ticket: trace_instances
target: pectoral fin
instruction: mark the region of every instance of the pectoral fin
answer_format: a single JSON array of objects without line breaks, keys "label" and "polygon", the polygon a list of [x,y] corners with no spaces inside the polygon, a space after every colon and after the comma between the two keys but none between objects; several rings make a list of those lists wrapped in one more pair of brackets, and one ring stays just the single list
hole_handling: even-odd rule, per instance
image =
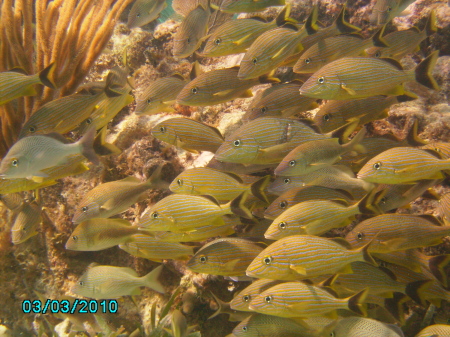
[{"label": "pectoral fin", "polygon": [[303,267],[291,264],[290,264],[289,268],[299,274],[306,276],[307,274],[307,272],[305,268]]},{"label": "pectoral fin", "polygon": [[231,260],[225,263],[223,267],[225,268],[223,269],[230,271],[234,270],[234,269],[238,263],[239,263],[240,259],[235,259]]},{"label": "pectoral fin", "polygon": [[353,96],[354,95],[356,95],[356,92],[352,89],[348,87],[344,84],[341,84],[341,88],[347,92],[349,94]]}]

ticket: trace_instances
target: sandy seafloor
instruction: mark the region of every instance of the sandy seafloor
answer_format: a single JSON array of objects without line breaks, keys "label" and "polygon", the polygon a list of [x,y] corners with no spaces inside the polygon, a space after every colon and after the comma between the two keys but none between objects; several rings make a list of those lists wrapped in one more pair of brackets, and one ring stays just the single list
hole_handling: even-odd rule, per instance
[{"label": "sandy seafloor", "polygon": [[[121,111],[109,125],[108,139],[124,151],[118,156],[103,157],[102,164],[81,175],[62,179],[58,184],[44,189],[41,194],[44,207],[51,221],[42,224],[37,235],[21,245],[12,245],[10,235],[11,213],[5,210],[0,213],[0,323],[10,330],[4,334],[12,336],[29,336],[37,334],[40,324],[47,320],[52,326],[61,322],[58,318],[48,315],[23,314],[20,303],[27,299],[36,299],[35,290],[49,298],[58,299],[61,295],[70,294],[69,289],[90,263],[132,267],[140,276],[148,273],[157,263],[131,256],[117,247],[97,252],[69,252],[63,247],[74,227],[71,221],[76,206],[86,192],[99,184],[132,175],[145,179],[158,163],[165,161],[164,179],[169,182],[186,167],[202,166],[210,157],[207,153],[197,156],[161,143],[150,134],[151,127],[169,115],[139,116],[134,115],[135,102]],[[419,120],[419,132],[421,137],[430,141],[450,142],[450,110],[449,103],[450,81],[450,9],[446,1],[430,0],[417,0],[410,8],[410,15],[395,19],[393,23],[403,30],[416,23],[422,28],[430,8],[436,8],[439,32],[422,43],[420,52],[405,57],[401,63],[410,68],[425,55],[436,49],[441,51],[434,74],[442,88],[438,93],[413,85],[408,86],[421,97],[417,100],[392,106],[386,119],[368,124],[369,135],[393,133],[402,139],[415,120]],[[138,96],[149,82],[176,72],[188,75],[193,58],[178,60],[171,55],[173,36],[180,22],[168,21],[158,25],[152,23],[141,28],[129,30],[124,23],[119,23],[107,50],[98,60],[86,81],[102,79],[110,68],[119,63],[123,48],[128,45],[129,64],[136,72],[136,88],[133,95]],[[237,283],[225,280],[221,276],[199,275],[186,269],[184,261],[164,261],[165,268],[161,279],[169,294],[180,285],[183,289],[172,307],[181,307],[181,295],[188,290],[195,293],[187,319],[190,325],[197,325],[203,336],[226,336],[237,323],[228,322],[228,315],[220,315],[211,320],[206,320],[217,308],[209,293],[211,291],[224,301],[229,301],[235,292],[247,286],[248,282]],[[241,117],[251,101],[251,97],[209,107],[177,107],[178,113],[215,126],[226,136],[241,124]],[[119,299],[119,312],[108,320],[118,329],[121,325],[128,334],[141,325],[148,328],[151,303],[155,301],[161,306],[168,300],[169,295],[160,295],[144,287],[141,296],[136,296],[134,302],[129,296]],[[362,27],[364,36],[370,36],[375,28],[369,26],[367,18],[374,1],[362,0],[349,0],[347,4],[351,23]],[[168,191],[149,190],[146,199],[130,207],[121,217],[135,222],[148,206],[168,195]],[[319,20],[326,25],[330,24],[340,8],[341,1],[320,1]],[[239,62],[239,56],[198,59],[206,70],[232,66]],[[400,212],[433,214],[437,202],[419,199],[412,203],[412,208]],[[311,8],[311,2],[294,0],[292,17],[303,21]],[[450,253],[450,241],[447,237],[444,244],[424,250],[431,254]],[[409,314],[416,313],[419,323],[426,309],[412,305]],[[450,316],[450,304],[445,304],[436,313]],[[435,189],[441,193],[449,190],[448,179]],[[418,323],[405,332],[405,337],[412,337],[417,331]],[[279,10],[271,8],[261,15],[273,18]],[[67,336],[66,326],[59,325],[60,336]],[[255,95],[268,85],[252,88]]]}]

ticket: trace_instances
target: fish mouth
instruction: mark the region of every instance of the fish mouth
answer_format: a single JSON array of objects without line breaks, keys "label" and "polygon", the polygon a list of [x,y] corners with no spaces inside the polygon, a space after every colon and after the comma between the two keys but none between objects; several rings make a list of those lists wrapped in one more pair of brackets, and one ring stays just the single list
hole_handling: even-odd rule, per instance
[{"label": "fish mouth", "polygon": [[362,179],[365,177],[361,174],[356,174],[356,176],[358,179]]}]

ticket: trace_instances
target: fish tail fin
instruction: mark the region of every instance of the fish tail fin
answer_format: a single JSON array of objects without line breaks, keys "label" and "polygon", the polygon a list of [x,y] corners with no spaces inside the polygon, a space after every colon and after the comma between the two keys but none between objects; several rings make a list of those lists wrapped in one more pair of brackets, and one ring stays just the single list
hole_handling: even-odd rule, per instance
[{"label": "fish tail fin", "polygon": [[422,146],[428,144],[428,142],[418,136],[418,129],[419,123],[417,119],[416,119],[413,124],[413,125],[409,131],[405,139],[410,146]]},{"label": "fish tail fin", "polygon": [[250,210],[244,204],[247,199],[248,193],[247,191],[246,191],[242,193],[237,197],[229,202],[229,206],[233,214],[237,215],[246,219],[253,219],[253,216]]},{"label": "fish tail fin", "polygon": [[53,62],[39,73],[39,78],[42,83],[43,84],[48,87],[52,89],[56,89],[56,85],[54,81],[54,73],[56,66],[55,62]]},{"label": "fish tail fin", "polygon": [[342,146],[347,147],[348,147],[349,151],[353,150],[359,153],[363,154],[367,152],[367,150],[361,143],[361,142],[364,138],[367,132],[366,128],[364,126],[353,138],[350,142]]},{"label": "fish tail fin", "polygon": [[365,289],[360,292],[348,298],[348,309],[353,312],[359,315],[363,316],[367,316],[366,306],[364,302],[368,294],[368,289]]},{"label": "fish tail fin", "polygon": [[109,72],[106,79],[105,84],[105,88],[104,90],[107,97],[117,97],[122,95],[124,93],[122,93],[116,89],[121,88],[121,86],[114,82],[114,76],[112,72]]},{"label": "fish tail fin", "polygon": [[168,189],[169,184],[165,181],[162,178],[162,170],[164,166],[164,164],[159,164],[148,179],[147,178],[146,184],[152,188],[155,189],[155,188],[160,189]]},{"label": "fish tail fin", "polygon": [[408,92],[405,92],[405,94],[397,96],[397,101],[400,103],[414,100],[418,98],[416,95]]},{"label": "fish tail fin", "polygon": [[219,315],[219,314],[226,313],[226,311],[225,310],[230,308],[230,304],[223,301],[218,298],[214,293],[210,291],[210,293],[217,304],[218,305],[218,309],[210,316],[209,315],[208,320],[213,318]]},{"label": "fish tail fin", "polygon": [[378,266],[377,262],[373,258],[368,250],[370,247],[370,246],[376,238],[379,235],[377,235],[365,245],[355,250],[355,252],[356,252],[362,255],[362,261],[364,261],[375,266]]},{"label": "fish tail fin", "polygon": [[379,206],[378,206],[381,200],[384,196],[386,192],[386,190],[378,191],[374,189],[370,192],[357,203],[360,214],[378,215],[383,213]]},{"label": "fish tail fin", "polygon": [[450,254],[446,254],[444,255],[440,255],[429,258],[428,262],[429,268],[430,270],[433,274],[441,283],[444,287],[448,288],[450,283],[448,278],[447,276],[446,269],[449,267],[450,263]]},{"label": "fish tail fin", "polygon": [[260,83],[263,84],[280,83],[281,81],[280,79],[274,76],[276,70],[274,70],[269,73],[261,76],[258,78]]},{"label": "fish tail fin", "polygon": [[360,119],[356,119],[342,126],[328,134],[332,138],[338,138],[340,144],[344,144],[344,143],[348,142],[348,137],[352,134],[359,124]]},{"label": "fish tail fin", "polygon": [[384,306],[387,311],[396,319],[400,322],[404,322],[404,312],[403,305],[404,303],[409,301],[410,300],[408,296],[404,294],[396,292],[395,291],[393,298],[391,298],[385,299],[385,304]]},{"label": "fish tail fin", "polygon": [[272,176],[268,175],[264,177],[253,183],[250,187],[252,195],[256,197],[262,201],[269,203],[268,197],[267,196],[265,192],[266,187],[267,187],[271,180],[271,177]]},{"label": "fish tail fin", "polygon": [[436,13],[434,9],[430,12],[430,13],[426,23],[426,25],[424,29],[426,33],[426,36],[429,36],[437,32],[436,19]]},{"label": "fish tail fin", "polygon": [[164,287],[163,286],[158,279],[162,271],[164,265],[160,265],[154,269],[149,273],[146,275],[142,277],[143,281],[143,285],[163,294],[165,293]]},{"label": "fish tail fin", "polygon": [[417,66],[414,71],[415,73],[415,80],[419,83],[431,89],[438,91],[440,88],[436,81],[432,75],[432,71],[436,63],[439,53],[438,49],[432,53],[420,63]]},{"label": "fish tail fin", "polygon": [[318,7],[319,6],[315,5],[312,10],[306,21],[304,25],[304,27],[308,35],[310,35],[314,34],[319,30],[319,26],[317,25],[318,13]]},{"label": "fish tail fin", "polygon": [[432,280],[422,280],[413,282],[407,284],[405,289],[405,293],[418,304],[425,305],[425,300],[423,294],[434,281]]},{"label": "fish tail fin", "polygon": [[345,19],[346,11],[346,5],[344,4],[339,14],[334,23],[334,24],[339,31],[340,33],[344,34],[353,33],[361,31],[361,28],[358,27],[351,24]]},{"label": "fish tail fin", "polygon": [[377,31],[371,39],[372,41],[373,46],[380,47],[389,47],[389,45],[385,39],[383,37],[385,30],[387,24],[385,24]]},{"label": "fish tail fin", "polygon": [[96,129],[94,125],[93,126],[89,128],[85,134],[78,142],[78,143],[81,147],[81,154],[84,156],[95,165],[99,165],[100,162],[98,157],[94,149],[94,144],[96,133]]},{"label": "fish tail fin", "polygon": [[96,154],[101,155],[117,155],[119,154],[123,151],[116,146],[116,145],[109,143],[107,143],[105,138],[106,134],[106,126],[100,130],[100,131],[95,138],[93,146]]}]

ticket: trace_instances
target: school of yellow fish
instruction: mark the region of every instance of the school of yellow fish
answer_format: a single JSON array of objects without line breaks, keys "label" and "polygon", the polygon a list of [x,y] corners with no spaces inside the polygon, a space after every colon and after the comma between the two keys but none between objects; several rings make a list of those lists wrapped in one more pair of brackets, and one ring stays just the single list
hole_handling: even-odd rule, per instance
[{"label": "school of yellow fish", "polygon": [[[215,154],[209,165],[184,170],[170,183],[164,181],[164,162],[159,165],[145,182],[133,176],[97,185],[80,199],[72,218],[75,227],[65,245],[66,250],[97,251],[116,246],[134,256],[160,262],[170,259],[185,260],[188,270],[252,284],[237,292],[229,304],[217,299],[221,313],[228,313],[231,321],[239,321],[230,336],[263,336],[404,337],[405,303],[413,301],[415,306],[440,308],[445,300],[450,303],[449,255],[426,256],[422,248],[438,245],[450,234],[450,193],[440,196],[432,189],[450,175],[450,143],[431,143],[417,136],[417,120],[404,140],[393,137],[368,137],[365,124],[388,117],[389,106],[419,98],[404,86],[410,81],[437,92],[441,88],[432,74],[440,51],[430,51],[414,69],[403,69],[400,59],[419,50],[419,44],[437,31],[435,10],[430,10],[424,26],[385,33],[386,25],[414,1],[408,0],[377,0],[369,20],[376,28],[370,38],[364,38],[359,27],[349,24],[345,4],[331,25],[324,27],[318,20],[318,7],[313,7],[303,24],[290,17],[291,6],[283,0],[172,1],[170,5],[183,18],[173,37],[173,55],[181,59],[194,55],[198,59],[243,54],[239,66],[203,71],[198,61],[193,62],[189,80],[178,73],[153,81],[136,100],[136,115],[175,113],[180,105],[205,107],[253,96],[252,88],[261,84],[272,85],[251,102],[240,127],[225,138],[217,128],[187,117],[172,117],[156,124],[150,132],[158,140],[194,154],[206,151]],[[0,200],[16,215],[11,228],[12,243],[21,244],[39,233],[43,205],[37,192],[32,200],[23,200],[19,192],[44,189],[64,177],[82,174],[92,165],[99,165],[104,155],[118,155],[121,150],[104,140],[108,122],[133,100],[134,80],[127,65],[112,68],[104,81],[84,84],[76,93],[51,101],[35,111],[23,126],[18,139],[0,163]],[[92,264],[71,288],[72,295],[96,299],[110,299],[139,294],[143,285],[164,294],[164,285],[160,277],[163,263],[142,277],[129,267]],[[0,74],[0,105],[20,97],[36,95],[35,85],[54,87],[51,64],[37,75],[27,75],[16,69]],[[169,4],[161,0],[137,0],[129,13],[128,28],[136,28],[156,20]],[[116,216],[143,199],[149,189],[169,190],[173,193],[151,205],[134,223]],[[393,213],[421,196],[439,201],[437,216]],[[436,324],[423,328],[415,337],[450,337],[450,325]],[[272,22],[258,16],[242,19],[233,14],[259,12],[276,5],[280,12]],[[289,67],[292,76],[286,83],[276,71],[280,67]],[[83,135],[77,142],[62,136],[76,129]],[[335,230],[352,224],[356,219],[361,220],[338,237]],[[318,108],[312,119],[300,118],[299,114]],[[188,336],[186,331],[173,324],[176,337]]]}]

